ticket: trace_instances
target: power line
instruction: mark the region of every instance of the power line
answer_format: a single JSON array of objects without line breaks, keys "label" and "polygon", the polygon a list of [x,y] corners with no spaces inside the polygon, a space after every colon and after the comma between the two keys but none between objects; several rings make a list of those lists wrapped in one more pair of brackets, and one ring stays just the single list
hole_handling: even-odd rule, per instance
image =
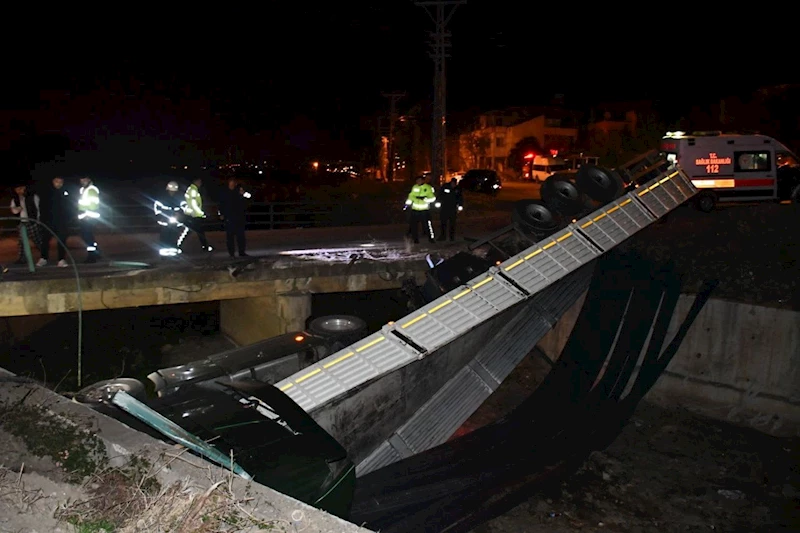
[{"label": "power line", "polygon": [[450,56],[448,51],[451,46],[450,39],[451,33],[447,31],[447,26],[458,6],[465,4],[467,0],[446,0],[426,1],[415,1],[415,5],[423,7],[434,23],[435,31],[430,34],[432,51],[430,55],[434,62],[434,96],[431,155],[432,182],[437,185],[442,184],[446,171],[446,87],[445,66],[446,58]]}]

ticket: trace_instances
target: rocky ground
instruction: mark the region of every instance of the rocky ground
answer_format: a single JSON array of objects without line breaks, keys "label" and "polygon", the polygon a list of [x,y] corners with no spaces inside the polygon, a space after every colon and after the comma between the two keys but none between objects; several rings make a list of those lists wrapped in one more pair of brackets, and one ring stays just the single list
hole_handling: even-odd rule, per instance
[{"label": "rocky ground", "polygon": [[755,304],[789,308],[800,310],[800,240],[797,235],[800,222],[800,204],[787,205],[764,203],[763,204],[722,207],[711,213],[703,213],[687,206],[670,213],[665,224],[656,224],[644,230],[632,239],[630,245],[650,258],[672,260],[683,275],[688,289],[697,288],[704,279],[720,279],[720,284],[714,296]]},{"label": "rocky ground", "polygon": [[[665,409],[644,401],[618,437],[608,449],[593,453],[578,472],[559,485],[537,494],[504,515],[476,528],[474,533],[577,533],[600,532],[631,533],[660,532],[770,532],[797,531],[800,526],[800,439],[778,439],[750,430],[699,417],[680,409]],[[479,426],[515,407],[528,393],[537,375],[535,358],[530,357],[519,366],[497,391],[466,424],[466,430]]]}]

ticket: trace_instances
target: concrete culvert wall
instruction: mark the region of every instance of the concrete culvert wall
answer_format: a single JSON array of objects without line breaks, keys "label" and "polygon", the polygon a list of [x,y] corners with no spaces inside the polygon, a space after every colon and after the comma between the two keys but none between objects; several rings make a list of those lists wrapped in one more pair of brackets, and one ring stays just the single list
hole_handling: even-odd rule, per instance
[{"label": "concrete culvert wall", "polygon": [[[717,299],[712,299],[706,305],[690,329],[679,350],[646,399],[663,406],[681,406],[708,417],[750,427],[774,436],[800,436],[800,312]],[[551,358],[558,358],[574,325],[582,305],[582,298],[565,314],[556,326],[538,345]],[[695,295],[681,295],[666,340],[669,344],[692,304]]]}]

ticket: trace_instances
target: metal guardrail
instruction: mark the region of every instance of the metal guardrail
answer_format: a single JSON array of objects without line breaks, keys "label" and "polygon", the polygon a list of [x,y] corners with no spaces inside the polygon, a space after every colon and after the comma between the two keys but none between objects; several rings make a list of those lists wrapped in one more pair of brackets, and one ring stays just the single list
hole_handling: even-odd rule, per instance
[{"label": "metal guardrail", "polygon": [[[371,225],[401,223],[406,220],[406,215],[398,201],[373,201],[366,202],[252,202],[247,211],[247,229],[283,229],[305,227],[337,227],[356,225]],[[96,232],[103,234],[158,232],[159,227],[156,222],[156,218],[150,206],[130,203],[126,204],[113,204],[101,206],[101,223],[97,225]],[[206,231],[222,230],[225,224],[217,215],[217,206],[213,204],[206,207],[208,217],[205,221]],[[0,222],[0,236],[17,232],[15,222]],[[11,216],[10,207],[0,205],[0,216]],[[77,230],[77,219],[72,229]]]}]

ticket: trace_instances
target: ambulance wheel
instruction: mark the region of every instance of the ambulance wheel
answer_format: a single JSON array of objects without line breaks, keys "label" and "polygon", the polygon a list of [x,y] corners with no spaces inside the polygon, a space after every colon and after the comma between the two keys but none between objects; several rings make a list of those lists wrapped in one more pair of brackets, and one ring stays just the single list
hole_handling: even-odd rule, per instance
[{"label": "ambulance wheel", "polygon": [[557,230],[559,226],[559,222],[550,210],[543,202],[536,200],[520,200],[515,203],[512,212],[512,219],[517,224],[525,231],[539,237],[545,236],[549,233]]},{"label": "ambulance wheel", "polygon": [[603,204],[610,202],[620,196],[626,186],[618,173],[600,167],[589,165],[583,165],[578,170],[576,178],[576,182],[578,189],[594,200]]},{"label": "ambulance wheel", "polygon": [[586,209],[588,202],[569,177],[563,174],[553,174],[546,179],[540,190],[541,197],[545,205],[553,212],[560,216],[569,217],[579,214]]},{"label": "ambulance wheel", "polygon": [[714,210],[716,203],[716,196],[712,193],[701,193],[695,200],[694,204],[697,209],[703,212],[708,213]]}]

